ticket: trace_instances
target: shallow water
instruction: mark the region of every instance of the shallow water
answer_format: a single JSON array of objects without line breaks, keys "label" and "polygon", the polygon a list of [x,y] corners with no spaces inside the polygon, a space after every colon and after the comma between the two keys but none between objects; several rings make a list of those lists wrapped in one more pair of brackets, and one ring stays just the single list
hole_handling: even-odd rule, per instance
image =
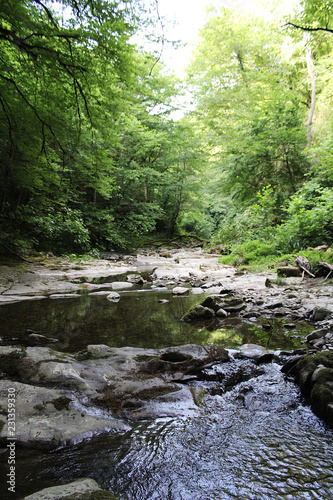
[{"label": "shallow water", "polygon": [[[237,317],[230,316],[225,320],[213,320],[194,324],[181,321],[182,317],[192,305],[200,303],[205,296],[192,294],[182,297],[173,297],[171,290],[156,291],[148,287],[129,291],[120,291],[121,299],[116,303],[108,301],[105,296],[91,295],[84,293],[78,298],[68,299],[45,299],[37,301],[26,301],[0,306],[0,336],[3,344],[25,343],[29,334],[33,332],[58,340],[51,347],[68,352],[77,352],[84,349],[90,344],[106,344],[112,347],[122,347],[127,346],[147,348],[161,348],[191,343],[202,345],[213,343],[222,345],[227,348],[234,348],[246,343],[256,343],[272,349],[292,349],[300,345],[300,334],[303,338],[312,329],[307,323],[300,323],[292,330],[285,328],[283,321],[278,319],[269,320],[272,327],[269,331],[261,326],[267,327],[267,320],[263,319],[255,322],[243,321]],[[169,300],[161,304],[159,300]]]},{"label": "shallow water", "polygon": [[19,490],[27,494],[43,487],[67,482],[82,477],[93,477],[103,488],[109,488],[122,500],[227,500],[231,499],[260,500],[285,499],[289,500],[322,499],[333,499],[333,433],[325,427],[302,401],[298,390],[292,382],[285,380],[277,364],[268,364],[262,370],[262,374],[241,383],[230,391],[217,395],[210,394],[208,383],[206,395],[196,417],[191,419],[164,419],[133,424],[131,430],[123,435],[101,436],[75,446],[62,448],[48,453],[26,451],[22,450],[17,465]]}]

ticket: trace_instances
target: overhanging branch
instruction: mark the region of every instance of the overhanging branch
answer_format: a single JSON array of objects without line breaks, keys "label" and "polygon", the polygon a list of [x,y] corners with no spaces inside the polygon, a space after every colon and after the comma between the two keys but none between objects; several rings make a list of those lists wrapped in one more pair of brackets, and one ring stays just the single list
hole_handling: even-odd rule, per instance
[{"label": "overhanging branch", "polygon": [[297,25],[293,23],[289,22],[282,27],[290,26],[295,28],[298,29],[309,32],[317,32],[322,31],[330,33],[333,33],[333,29],[325,28],[322,27],[314,28],[303,26]]}]

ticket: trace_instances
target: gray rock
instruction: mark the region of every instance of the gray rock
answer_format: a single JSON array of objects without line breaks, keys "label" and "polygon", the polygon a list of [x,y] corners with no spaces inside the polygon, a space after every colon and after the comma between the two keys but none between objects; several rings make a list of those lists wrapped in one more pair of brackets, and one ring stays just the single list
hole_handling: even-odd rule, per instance
[{"label": "gray rock", "polygon": [[263,347],[255,344],[244,344],[239,349],[242,356],[242,357],[256,360],[260,358],[264,355],[269,354],[267,350]]},{"label": "gray rock", "polygon": [[306,340],[307,342],[322,338],[322,337],[326,337],[324,336],[330,331],[327,329],[319,329],[315,330],[308,335],[307,334]]},{"label": "gray rock", "polygon": [[232,296],[232,297],[225,296],[219,295],[211,295],[204,300],[201,305],[209,308],[213,309],[215,312],[221,308],[227,312],[234,313],[239,312],[247,307],[243,300],[240,298]]},{"label": "gray rock", "polygon": [[111,288],[114,290],[118,290],[125,289],[133,287],[133,283],[125,282],[114,282],[111,284]]},{"label": "gray rock", "polygon": [[99,486],[95,480],[88,478],[83,478],[73,482],[62,485],[47,488],[37,492],[24,498],[24,500],[58,500],[75,495],[83,495],[87,493],[95,492],[101,490]]},{"label": "gray rock", "polygon": [[189,292],[190,289],[185,287],[183,287],[177,286],[179,287],[175,287],[172,291],[173,294],[176,295],[183,295]]},{"label": "gray rock", "polygon": [[127,276],[127,281],[134,284],[144,284],[146,281],[138,274],[131,274]]},{"label": "gray rock", "polygon": [[117,292],[113,292],[109,293],[108,291],[107,300],[108,300],[112,302],[117,302],[120,300],[120,296]]},{"label": "gray rock", "polygon": [[49,298],[52,299],[59,299],[68,298],[72,299],[81,297],[81,295],[80,294],[72,293],[60,293],[56,294],[53,294],[49,295]]},{"label": "gray rock", "polygon": [[[15,436],[18,444],[48,448],[52,448],[62,445],[79,442],[95,434],[113,431],[125,432],[129,426],[111,417],[105,418],[97,414],[88,416],[81,408],[75,408],[71,391],[54,388],[40,387],[7,380],[0,380],[0,403],[3,408],[8,403],[8,388],[15,389],[16,400],[15,398],[16,421]],[[5,442],[8,436],[7,425],[4,425],[0,433],[0,441]]]},{"label": "gray rock", "polygon": [[326,319],[330,316],[331,316],[332,312],[331,310],[321,307],[314,309],[312,316],[313,321],[322,321]]},{"label": "gray rock", "polygon": [[268,309],[274,309],[283,307],[283,303],[279,300],[277,301],[275,301],[267,303],[265,304],[264,302],[263,308]]},{"label": "gray rock", "polygon": [[223,309],[221,308],[216,311],[216,316],[221,317],[227,317],[228,315],[228,313]]}]

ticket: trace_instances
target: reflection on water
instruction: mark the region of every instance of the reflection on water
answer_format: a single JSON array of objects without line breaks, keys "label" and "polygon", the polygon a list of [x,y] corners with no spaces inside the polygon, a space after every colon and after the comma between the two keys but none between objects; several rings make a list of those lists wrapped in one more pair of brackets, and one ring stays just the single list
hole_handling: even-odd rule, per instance
[{"label": "reflection on water", "polygon": [[25,485],[25,494],[50,485],[64,483],[82,477],[93,477],[103,488],[109,488],[122,500],[229,500],[233,499],[252,500],[283,500],[326,499],[333,498],[333,433],[324,426],[302,402],[298,389],[291,382],[285,381],[277,365],[271,364],[264,367],[264,374],[243,382],[230,391],[220,395],[207,395],[198,418],[191,419],[168,419],[133,424],[131,431],[121,436],[102,436],[76,446],[59,449],[49,453],[21,451],[17,469],[19,473],[18,484]]},{"label": "reflection on water", "polygon": [[[300,334],[307,335],[310,326],[299,324],[289,336],[280,319],[270,320],[272,328],[268,331],[261,326],[266,320],[260,320],[254,323],[249,321],[245,322],[236,317],[230,317],[223,321],[214,320],[209,322],[194,324],[181,321],[182,317],[191,306],[202,301],[202,297],[190,294],[186,297],[173,297],[171,291],[153,291],[147,288],[135,291],[121,292],[121,300],[117,303],[109,302],[105,296],[99,296],[84,294],[79,298],[71,299],[46,299],[38,301],[27,301],[0,306],[0,335],[6,343],[13,344],[13,337],[18,342],[25,342],[29,333],[34,332],[58,340],[54,348],[69,352],[78,352],[90,344],[106,344],[112,347],[129,346],[147,348],[160,348],[191,343],[202,345],[217,343],[229,348],[236,347],[246,343],[255,343],[271,348],[291,349],[299,346],[300,339],[296,336]],[[159,303],[162,299],[170,301],[167,303]]]}]

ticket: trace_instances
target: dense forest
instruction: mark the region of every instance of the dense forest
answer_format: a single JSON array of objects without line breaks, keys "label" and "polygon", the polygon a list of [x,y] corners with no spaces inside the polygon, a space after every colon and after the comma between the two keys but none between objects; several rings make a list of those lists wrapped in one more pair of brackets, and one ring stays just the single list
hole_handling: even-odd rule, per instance
[{"label": "dense forest", "polygon": [[[103,250],[127,250],[159,238],[185,234],[195,235],[225,250],[227,263],[240,264],[269,255],[282,255],[333,242],[333,1],[302,0],[291,14],[272,9],[270,15],[256,15],[229,8],[211,9],[183,82],[163,66],[160,49],[168,41],[154,34],[158,4],[129,0],[8,0],[0,4],[0,252],[51,251],[56,254],[73,253],[80,254]],[[173,113],[184,92],[191,93],[194,105],[177,121]],[[136,41],[149,38],[156,50],[149,51]]]}]

